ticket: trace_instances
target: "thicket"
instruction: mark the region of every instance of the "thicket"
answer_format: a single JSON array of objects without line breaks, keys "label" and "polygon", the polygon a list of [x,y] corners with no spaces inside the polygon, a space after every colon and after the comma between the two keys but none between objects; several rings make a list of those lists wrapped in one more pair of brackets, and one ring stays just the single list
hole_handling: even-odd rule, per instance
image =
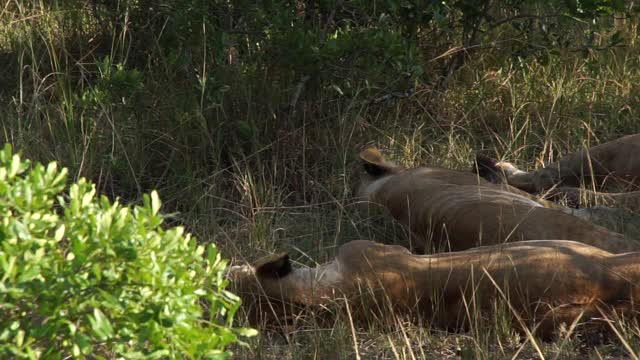
[{"label": "thicket", "polygon": [[[67,169],[59,169],[54,161],[46,166],[23,160],[7,145],[0,152],[0,310],[0,358],[103,358],[122,357],[132,359],[178,358],[226,358],[230,354],[224,350],[237,341],[237,334],[251,335],[250,330],[232,329],[232,322],[239,305],[237,297],[225,291],[224,272],[227,266],[214,245],[202,246],[180,227],[162,229],[163,216],[159,212],[161,204],[156,192],[146,195],[142,206],[124,207],[117,201],[112,203],[104,196],[96,196],[96,186],[82,179],[71,185],[67,192]],[[203,300],[207,307],[207,317],[204,313]]]}]

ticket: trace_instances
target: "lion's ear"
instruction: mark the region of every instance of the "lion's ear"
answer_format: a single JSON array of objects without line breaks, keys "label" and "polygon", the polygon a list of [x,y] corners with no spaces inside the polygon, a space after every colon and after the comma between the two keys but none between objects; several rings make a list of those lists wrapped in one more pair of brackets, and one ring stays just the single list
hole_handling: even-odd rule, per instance
[{"label": "lion's ear", "polygon": [[364,170],[370,175],[374,177],[379,177],[391,173],[397,172],[401,167],[393,163],[386,160],[378,149],[374,147],[371,147],[364,150],[360,153],[360,158],[363,162]]},{"label": "lion's ear", "polygon": [[503,161],[498,161],[485,155],[478,153],[476,156],[475,167],[473,170],[481,177],[491,182],[498,183],[506,183],[511,176],[516,175],[522,172],[509,162]]},{"label": "lion's ear", "polygon": [[261,258],[254,264],[255,272],[258,277],[273,278],[281,278],[287,275],[292,272],[292,265],[290,261],[288,253],[280,253]]},{"label": "lion's ear", "polygon": [[498,166],[498,162],[497,160],[480,153],[476,153],[475,165],[473,171],[481,177],[490,181],[495,181],[499,178],[501,178],[502,172]]}]

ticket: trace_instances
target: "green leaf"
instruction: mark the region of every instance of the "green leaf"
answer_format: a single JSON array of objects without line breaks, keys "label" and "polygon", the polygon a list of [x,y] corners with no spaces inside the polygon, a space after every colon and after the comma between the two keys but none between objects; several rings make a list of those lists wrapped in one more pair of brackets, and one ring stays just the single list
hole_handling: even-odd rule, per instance
[{"label": "green leaf", "polygon": [[165,349],[163,350],[158,350],[148,354],[144,357],[147,359],[158,359],[170,355],[170,351]]},{"label": "green leaf", "polygon": [[14,154],[12,158],[12,160],[9,172],[9,178],[12,178],[16,176],[20,170],[21,165],[20,158],[18,154]]},{"label": "green leaf", "polygon": [[84,354],[88,354],[92,353],[93,348],[92,343],[92,339],[89,337],[85,335],[77,332],[73,339],[74,339],[75,344],[73,345],[79,348],[80,353]]},{"label": "green leaf", "polygon": [[65,225],[63,224],[61,224],[55,232],[54,237],[55,242],[57,242],[61,241],[64,236],[65,232]]},{"label": "green leaf", "polygon": [[159,212],[161,206],[161,202],[158,194],[155,190],[151,192],[151,202],[152,214],[155,215]]},{"label": "green leaf", "polygon": [[241,336],[246,337],[254,337],[260,334],[259,333],[257,330],[250,328],[238,328],[240,329],[236,329],[236,333]]},{"label": "green leaf", "polygon": [[92,329],[99,337],[102,341],[109,339],[113,334],[113,329],[109,321],[100,309],[94,307],[93,317],[89,317]]},{"label": "green leaf", "polygon": [[35,264],[28,264],[31,266],[26,267],[18,277],[18,281],[19,283],[32,281],[36,278],[40,277],[40,270],[41,270],[39,266]]},{"label": "green leaf", "polygon": [[81,204],[82,208],[85,208],[89,206],[92,202],[94,198],[95,192],[95,187],[92,186],[89,190],[88,192],[84,193],[83,197],[82,198],[82,202]]}]

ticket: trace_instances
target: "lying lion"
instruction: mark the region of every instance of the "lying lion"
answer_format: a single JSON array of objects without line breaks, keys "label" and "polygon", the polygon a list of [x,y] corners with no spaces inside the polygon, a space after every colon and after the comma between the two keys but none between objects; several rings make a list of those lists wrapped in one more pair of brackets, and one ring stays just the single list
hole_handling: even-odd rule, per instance
[{"label": "lying lion", "polygon": [[284,322],[297,314],[301,308],[312,306],[323,308],[332,303],[348,301],[351,313],[365,315],[378,309],[384,314],[405,312],[437,326],[449,328],[460,328],[465,326],[467,306],[476,306],[481,310],[491,310],[496,299],[508,300],[510,312],[521,326],[537,326],[536,335],[547,336],[561,323],[571,324],[575,319],[584,322],[592,318],[601,318],[614,310],[618,316],[628,316],[636,313],[632,303],[640,297],[640,252],[617,255],[586,244],[561,240],[539,240],[480,247],[464,251],[425,256],[413,255],[405,248],[395,245],[384,245],[370,241],[359,240],[342,245],[333,261],[311,268],[293,268],[287,253],[265,258],[253,266],[235,266],[230,270],[231,289],[243,299],[244,307],[251,315],[251,320],[269,319]]},{"label": "lying lion", "polygon": [[594,204],[623,209],[633,212],[640,212],[640,191],[624,192],[615,193],[611,192],[598,192],[582,188],[558,187],[549,191],[543,195],[548,199],[552,199],[555,201],[562,200],[566,201],[569,205],[578,208],[593,206]]},{"label": "lying lion", "polygon": [[360,197],[382,205],[389,210],[392,216],[406,225],[424,241],[425,246],[417,246],[416,251],[424,251],[428,247],[454,251],[467,249],[480,245],[489,245],[510,241],[558,239],[572,240],[595,246],[613,253],[640,251],[640,242],[629,240],[618,234],[585,220],[580,219],[559,209],[547,208],[540,202],[512,187],[492,184],[468,172],[430,167],[408,169],[385,160],[378,150],[370,148],[360,154],[366,174],[358,192]]},{"label": "lying lion", "polygon": [[640,138],[640,134],[630,135],[565,156],[560,160],[535,171],[525,172],[518,169],[510,163],[497,161],[481,155],[477,157],[477,170],[480,175],[492,182],[504,182],[530,193],[543,192],[555,186],[579,187],[582,183],[597,191],[616,192],[626,192],[640,189]]}]

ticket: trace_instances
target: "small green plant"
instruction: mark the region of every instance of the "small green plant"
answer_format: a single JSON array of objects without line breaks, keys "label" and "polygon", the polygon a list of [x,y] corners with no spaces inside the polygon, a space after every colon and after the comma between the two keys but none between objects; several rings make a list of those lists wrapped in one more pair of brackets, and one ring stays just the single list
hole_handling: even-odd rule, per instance
[{"label": "small green plant", "polygon": [[[13,152],[8,144],[0,152],[0,314],[0,358],[84,358],[104,358],[121,357],[134,359],[173,358],[225,358],[229,356],[227,346],[238,341],[237,335],[251,335],[253,330],[231,328],[234,315],[239,305],[238,298],[224,290],[226,283],[223,274],[227,264],[221,257],[214,245],[202,246],[180,227],[163,229],[158,194],[145,195],[143,206],[127,207],[103,197],[97,197],[94,185],[83,179],[71,185],[65,194],[67,169],[59,170],[54,161],[46,167],[41,164],[32,166]],[[208,303],[208,315],[205,319],[202,302]]]}]

